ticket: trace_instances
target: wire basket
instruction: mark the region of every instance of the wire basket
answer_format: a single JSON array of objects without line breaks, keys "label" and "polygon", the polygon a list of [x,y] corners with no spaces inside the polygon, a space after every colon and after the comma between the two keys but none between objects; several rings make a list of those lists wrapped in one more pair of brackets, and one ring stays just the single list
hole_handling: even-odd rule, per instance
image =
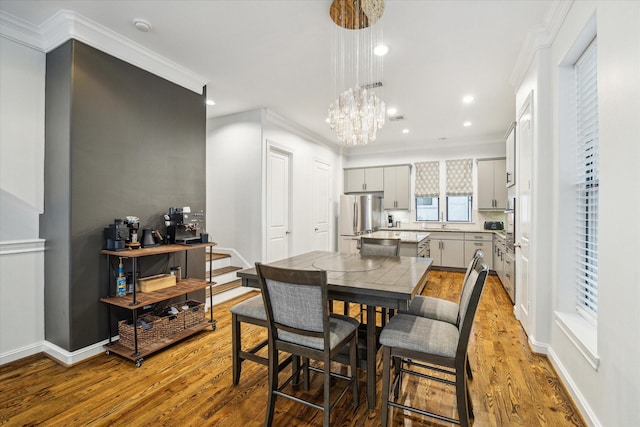
[{"label": "wire basket", "polygon": [[187,300],[182,304],[178,307],[182,316],[184,320],[183,324],[185,329],[201,324],[205,322],[205,316],[204,303],[197,301],[191,300]]}]

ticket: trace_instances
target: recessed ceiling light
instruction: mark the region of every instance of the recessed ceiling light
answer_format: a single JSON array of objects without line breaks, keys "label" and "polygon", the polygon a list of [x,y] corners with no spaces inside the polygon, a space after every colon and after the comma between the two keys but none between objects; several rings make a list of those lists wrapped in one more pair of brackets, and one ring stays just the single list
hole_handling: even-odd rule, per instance
[{"label": "recessed ceiling light", "polygon": [[387,54],[389,50],[388,46],[382,44],[377,46],[374,49],[374,54],[378,56],[383,56]]},{"label": "recessed ceiling light", "polygon": [[468,127],[472,125],[472,122],[468,121],[464,122],[463,125],[464,127]]},{"label": "recessed ceiling light", "polygon": [[474,100],[474,96],[472,95],[467,95],[463,97],[462,102],[465,104],[469,104],[473,102]]},{"label": "recessed ceiling light", "polygon": [[388,114],[391,115],[395,115],[397,113],[397,109],[394,107],[390,107],[387,111]]},{"label": "recessed ceiling light", "polygon": [[207,104],[205,105],[214,106],[216,102],[211,99],[207,99],[205,103]]},{"label": "recessed ceiling light", "polygon": [[409,129],[403,129],[402,132],[404,134],[408,134],[410,132]]},{"label": "recessed ceiling light", "polygon": [[150,32],[152,29],[152,25],[147,21],[143,19],[137,18],[133,20],[133,23],[136,29],[142,32]]}]

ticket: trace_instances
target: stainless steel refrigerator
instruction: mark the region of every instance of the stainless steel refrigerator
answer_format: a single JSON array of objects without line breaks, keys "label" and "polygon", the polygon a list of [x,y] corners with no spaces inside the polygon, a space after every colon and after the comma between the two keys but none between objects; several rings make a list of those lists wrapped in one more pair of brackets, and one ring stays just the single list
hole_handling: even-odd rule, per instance
[{"label": "stainless steel refrigerator", "polygon": [[339,231],[340,235],[340,252],[349,253],[353,253],[358,251],[360,235],[364,233],[375,231],[382,225],[382,199],[380,196],[369,194],[364,195],[342,195],[340,201]]}]

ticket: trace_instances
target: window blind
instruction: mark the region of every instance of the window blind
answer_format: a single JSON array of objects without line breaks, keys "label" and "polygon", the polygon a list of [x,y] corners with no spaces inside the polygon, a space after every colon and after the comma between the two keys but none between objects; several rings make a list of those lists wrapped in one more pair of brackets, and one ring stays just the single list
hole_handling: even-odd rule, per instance
[{"label": "window blind", "polygon": [[473,196],[472,175],[472,159],[460,159],[458,160],[446,160],[446,167],[447,181],[446,185],[447,191],[447,196]]},{"label": "window blind", "polygon": [[576,86],[577,175],[576,198],[577,230],[576,235],[577,253],[576,268],[576,308],[580,314],[594,321],[597,319],[598,285],[598,219],[599,189],[599,156],[597,80],[597,45],[595,39],[579,59],[574,66]]},{"label": "window blind", "polygon": [[415,197],[439,197],[439,188],[440,184],[439,177],[439,161],[431,161],[425,162],[415,163],[416,171],[416,182]]}]

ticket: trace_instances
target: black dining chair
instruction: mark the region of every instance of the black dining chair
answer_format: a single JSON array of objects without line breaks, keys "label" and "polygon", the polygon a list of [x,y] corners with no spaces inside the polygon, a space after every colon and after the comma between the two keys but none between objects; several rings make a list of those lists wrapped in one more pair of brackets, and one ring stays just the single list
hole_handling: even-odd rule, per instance
[{"label": "black dining chair", "polygon": [[[447,300],[439,298],[418,295],[413,297],[406,312],[410,314],[447,322],[457,326],[459,322],[459,307],[460,301],[457,303]],[[468,264],[462,283],[463,287],[460,296],[460,300],[464,292],[464,286],[471,284],[467,280],[470,273],[476,266],[479,259],[483,258],[483,253],[481,249],[477,249]],[[467,374],[470,380],[473,376],[469,361],[467,359]]]},{"label": "black dining chair", "polygon": [[[320,410],[324,412],[323,422],[324,426],[329,426],[330,412],[351,386],[354,407],[358,406],[358,394],[357,337],[358,321],[348,316],[330,313],[329,308],[327,278],[326,271],[297,270],[281,268],[256,263],[259,285],[261,289],[267,320],[268,329],[269,389],[265,426],[270,426],[273,421],[276,401],[276,397],[284,397]],[[301,371],[303,372],[305,389],[309,387],[308,370],[324,373],[323,403],[320,405],[285,392],[287,385],[298,378]],[[280,385],[278,376],[280,369],[278,361],[280,351],[291,354],[294,359],[302,358],[302,365]],[[348,344],[350,349],[350,376],[331,371],[331,362],[343,347]],[[337,398],[332,403],[330,393],[332,377],[343,380],[345,384]],[[309,363],[309,359],[323,362],[323,368],[317,368]]]},{"label": "black dining chair", "polygon": [[[262,295],[256,295],[232,306],[230,310],[232,319],[232,381],[233,385],[238,385],[240,378],[242,365],[245,360],[249,360],[263,365],[268,366],[268,358],[257,353],[263,348],[268,345],[268,339],[266,338],[247,350],[242,348],[242,324],[249,324],[267,328],[267,320]],[[290,363],[294,362],[293,371],[297,370],[296,360],[291,357],[286,357],[279,365],[280,371]]]},{"label": "black dining chair", "polygon": [[[406,313],[400,313],[390,319],[380,335],[380,341],[383,347],[382,426],[386,427],[389,422],[389,407],[397,408],[468,427],[473,416],[473,409],[468,389],[467,366],[467,348],[475,315],[486,280],[489,269],[483,259],[479,259],[467,278],[458,311],[460,320],[457,326],[448,322],[431,319]],[[413,407],[398,401],[400,380],[403,374],[409,374],[455,386],[457,405],[458,419]],[[423,370],[432,370],[438,372],[438,376],[426,374]],[[394,379],[390,380],[392,364],[394,368]],[[415,367],[422,369],[416,372]],[[392,392],[393,401],[389,398]]]}]

